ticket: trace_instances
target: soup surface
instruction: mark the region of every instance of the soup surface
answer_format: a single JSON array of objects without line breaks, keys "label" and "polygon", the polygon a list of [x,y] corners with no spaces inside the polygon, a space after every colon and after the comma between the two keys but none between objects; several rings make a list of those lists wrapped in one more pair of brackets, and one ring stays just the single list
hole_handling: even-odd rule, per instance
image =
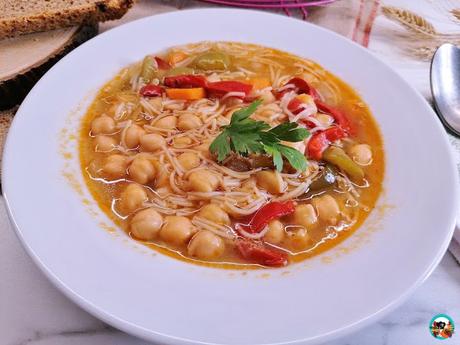
[{"label": "soup surface", "polygon": [[255,45],[227,42],[203,42],[173,48],[159,54],[146,56],[143,60],[124,69],[101,89],[84,118],[80,138],[80,160],[87,184],[101,208],[131,237],[160,252],[192,262],[230,268],[243,267],[278,267],[313,256],[336,245],[356,230],[373,208],[381,191],[384,168],[383,144],[379,130],[366,105],[350,87],[314,62],[280,51]]}]

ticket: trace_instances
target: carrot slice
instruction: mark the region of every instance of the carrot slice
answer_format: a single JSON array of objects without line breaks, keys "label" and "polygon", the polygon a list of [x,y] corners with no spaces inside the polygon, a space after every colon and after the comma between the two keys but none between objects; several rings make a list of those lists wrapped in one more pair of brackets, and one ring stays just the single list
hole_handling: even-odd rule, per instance
[{"label": "carrot slice", "polygon": [[201,88],[172,88],[166,89],[166,93],[168,97],[172,99],[191,100],[195,100],[199,99],[204,98],[206,94],[204,88],[199,87]]}]

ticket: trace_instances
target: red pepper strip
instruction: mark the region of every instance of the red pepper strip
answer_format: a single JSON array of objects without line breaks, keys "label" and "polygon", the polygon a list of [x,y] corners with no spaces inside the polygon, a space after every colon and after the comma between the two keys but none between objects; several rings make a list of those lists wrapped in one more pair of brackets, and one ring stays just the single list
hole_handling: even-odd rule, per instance
[{"label": "red pepper strip", "polygon": [[258,233],[263,230],[268,223],[272,220],[293,213],[295,210],[295,205],[293,201],[287,201],[285,202],[271,202],[263,206],[252,215],[247,225],[239,224],[243,226],[244,230],[250,233]]},{"label": "red pepper strip", "polygon": [[315,133],[309,141],[307,147],[308,156],[313,159],[317,160],[321,160],[323,152],[329,147],[330,143],[341,139],[347,136],[347,134],[344,129],[338,126],[334,126],[323,131],[319,131]]},{"label": "red pepper strip", "polygon": [[303,110],[301,107],[302,103],[298,98],[295,97],[289,102],[287,107],[289,111],[296,115],[297,114]]},{"label": "red pepper strip", "polygon": [[347,131],[351,130],[350,124],[346,116],[339,110],[330,106],[319,100],[315,100],[316,105],[318,109],[319,110],[324,113],[329,114],[333,117],[336,123],[341,127]]},{"label": "red pepper strip", "polygon": [[244,98],[243,99],[244,102],[251,103],[259,99],[260,99],[260,97],[256,95],[250,95],[252,96],[247,96]]},{"label": "red pepper strip", "polygon": [[309,157],[315,160],[321,160],[323,152],[324,152],[329,145],[331,143],[327,140],[326,136],[324,132],[316,132],[310,139],[308,142],[307,148],[308,156]]},{"label": "red pepper strip", "polygon": [[[295,98],[293,98],[289,103],[287,107],[294,115],[296,115],[301,112],[304,108],[302,108],[300,107],[302,103],[299,99]],[[303,121],[309,129],[316,127],[316,125],[312,122],[308,120],[305,120]]]},{"label": "red pepper strip", "polygon": [[189,88],[206,87],[207,81],[205,77],[201,75],[180,75],[176,76],[164,77],[164,84],[169,87],[174,88]]},{"label": "red pepper strip", "polygon": [[141,88],[139,92],[144,97],[152,97],[161,96],[163,92],[163,88],[160,86],[152,84],[147,84]]},{"label": "red pepper strip", "polygon": [[261,265],[272,267],[281,267],[287,265],[288,261],[288,255],[285,253],[278,250],[273,249],[267,246],[260,242],[256,242],[251,240],[238,238],[236,241],[236,246],[241,256],[245,259]]},{"label": "red pepper strip", "polygon": [[156,56],[154,57],[157,63],[159,69],[162,70],[167,70],[171,68],[170,64],[166,61],[159,57]]},{"label": "red pepper strip", "polygon": [[220,81],[218,82],[212,82],[207,85],[207,89],[213,96],[218,97],[222,97],[229,92],[239,92],[244,93],[244,96],[237,98],[245,98],[251,91],[253,87],[252,85],[236,81]]},{"label": "red pepper strip", "polygon": [[298,77],[294,77],[285,84],[293,84],[298,90],[299,94],[305,93],[306,94],[310,95],[315,101],[320,99],[318,92],[312,87],[303,79]]},{"label": "red pepper strip", "polygon": [[325,130],[324,132],[326,136],[327,139],[331,142],[333,142],[339,140],[348,136],[347,132],[341,127],[339,126],[335,126],[337,127],[332,127]]}]

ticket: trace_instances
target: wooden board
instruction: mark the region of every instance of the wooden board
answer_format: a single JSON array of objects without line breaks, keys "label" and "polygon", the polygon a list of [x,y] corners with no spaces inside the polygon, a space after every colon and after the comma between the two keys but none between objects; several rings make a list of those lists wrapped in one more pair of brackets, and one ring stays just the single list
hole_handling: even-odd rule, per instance
[{"label": "wooden board", "polygon": [[0,40],[0,110],[8,109],[21,102],[25,96],[40,77],[56,62],[64,55],[72,49],[97,34],[98,28],[96,24],[37,33],[30,34],[8,39]]}]

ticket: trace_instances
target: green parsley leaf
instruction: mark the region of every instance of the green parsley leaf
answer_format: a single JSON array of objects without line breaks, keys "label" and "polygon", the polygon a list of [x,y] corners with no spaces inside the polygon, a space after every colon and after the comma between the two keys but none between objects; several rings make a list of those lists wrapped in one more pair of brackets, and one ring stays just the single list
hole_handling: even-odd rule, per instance
[{"label": "green parsley leaf", "polygon": [[294,148],[283,145],[278,145],[278,149],[281,154],[287,159],[293,168],[299,171],[305,171],[307,167],[307,162],[304,155]]},{"label": "green parsley leaf", "polygon": [[258,106],[262,104],[262,100],[257,100],[253,102],[248,106],[248,107],[240,109],[241,110],[236,111],[232,114],[231,123],[230,125],[232,125],[240,122],[249,118],[249,116],[253,114],[256,110]]},{"label": "green parsley leaf", "polygon": [[297,128],[297,123],[293,122],[285,122],[271,129],[269,132],[275,134],[278,138],[278,139],[290,142],[297,142],[301,141],[305,139],[309,136],[309,131],[304,128]]},{"label": "green parsley leaf", "polygon": [[292,167],[303,172],[307,167],[307,162],[305,156],[294,148],[281,144],[281,141],[294,142],[298,142],[302,141],[309,136],[309,132],[304,128],[298,128],[298,123],[286,122],[270,129],[269,125],[262,121],[256,121],[250,118],[262,101],[258,100],[252,103],[247,107],[234,112],[229,125],[222,127],[223,131],[216,138],[210,146],[210,151],[216,155],[219,162],[223,161],[232,151],[243,156],[246,156],[251,153],[264,153],[272,156],[274,165],[278,171],[282,171],[283,167],[283,156],[290,163]]},{"label": "green parsley leaf", "polygon": [[231,150],[229,140],[229,133],[225,131],[223,131],[223,132],[219,134],[211,144],[209,148],[211,152],[215,153],[217,152],[218,157],[218,161],[221,161],[230,154]]},{"label": "green parsley leaf", "polygon": [[283,161],[282,156],[279,150],[274,146],[268,146],[264,145],[265,152],[270,155],[272,155],[273,161],[274,164],[276,169],[279,171],[281,171],[283,167]]}]

